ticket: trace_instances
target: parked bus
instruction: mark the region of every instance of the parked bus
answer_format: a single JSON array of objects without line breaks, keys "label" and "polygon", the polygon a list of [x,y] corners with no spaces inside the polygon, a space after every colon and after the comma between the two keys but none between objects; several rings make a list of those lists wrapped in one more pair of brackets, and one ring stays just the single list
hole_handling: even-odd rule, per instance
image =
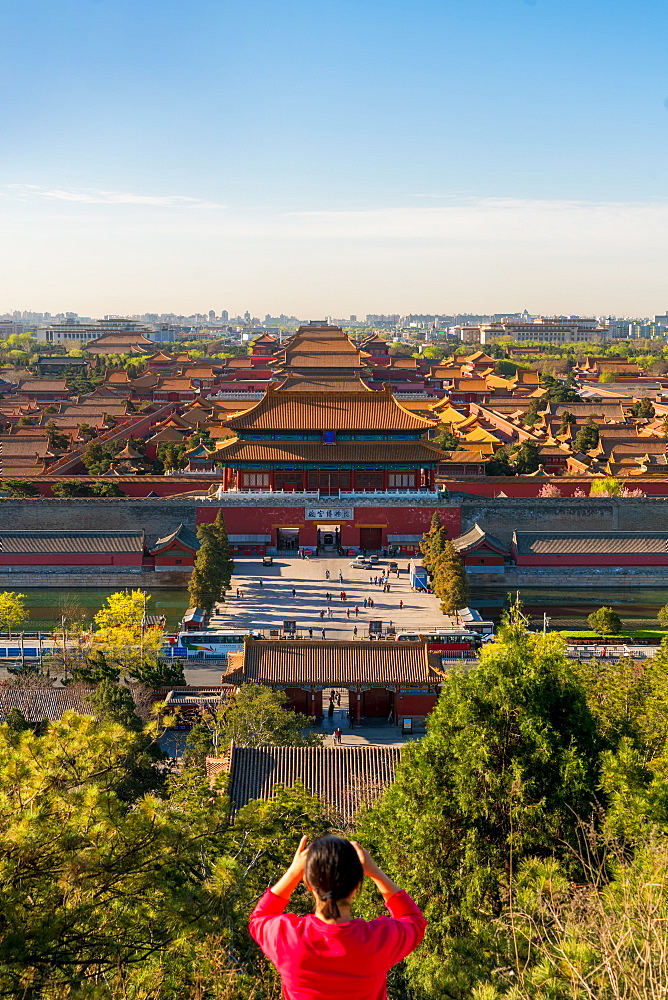
[{"label": "parked bus", "polygon": [[481,646],[481,639],[478,634],[461,629],[457,630],[442,630],[431,632],[404,632],[396,635],[396,641],[403,642],[419,642],[425,640],[429,651],[438,653],[442,656],[452,658],[474,658]]},{"label": "parked bus", "polygon": [[[168,639],[164,652],[172,658],[224,658],[228,653],[242,650],[246,633],[239,632],[206,630],[208,631],[181,631],[174,637]],[[253,632],[248,634],[257,639],[263,639],[262,634]]]}]

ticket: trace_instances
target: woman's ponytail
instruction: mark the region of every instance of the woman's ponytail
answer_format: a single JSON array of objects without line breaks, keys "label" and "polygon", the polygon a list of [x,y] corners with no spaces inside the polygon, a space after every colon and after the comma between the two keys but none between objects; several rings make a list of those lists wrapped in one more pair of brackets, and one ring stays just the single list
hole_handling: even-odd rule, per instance
[{"label": "woman's ponytail", "polygon": [[315,839],[309,849],[305,870],[306,881],[323,903],[323,916],[327,919],[339,919],[340,911],[337,902],[348,898],[363,880],[363,869],[355,848],[348,840],[335,836],[325,836]]}]

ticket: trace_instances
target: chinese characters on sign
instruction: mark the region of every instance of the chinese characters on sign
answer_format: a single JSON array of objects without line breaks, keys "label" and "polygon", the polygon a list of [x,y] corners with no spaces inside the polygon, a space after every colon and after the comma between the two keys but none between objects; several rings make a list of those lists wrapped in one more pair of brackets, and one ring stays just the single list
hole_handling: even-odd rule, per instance
[{"label": "chinese characters on sign", "polygon": [[305,508],[305,520],[353,520],[354,516],[354,507],[331,507],[309,507]]}]

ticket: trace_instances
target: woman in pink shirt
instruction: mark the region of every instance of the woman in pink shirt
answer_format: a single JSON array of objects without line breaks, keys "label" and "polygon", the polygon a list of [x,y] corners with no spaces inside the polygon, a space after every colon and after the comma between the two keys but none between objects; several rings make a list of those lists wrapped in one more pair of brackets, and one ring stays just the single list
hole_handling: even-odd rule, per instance
[{"label": "woman in pink shirt", "polygon": [[[249,925],[251,935],[280,973],[285,1000],[383,1000],[386,995],[386,975],[389,969],[416,948],[425,933],[426,921],[411,897],[383,873],[359,844],[334,836],[317,838],[309,847],[306,836],[302,838],[290,867],[274,886],[266,890],[252,913]],[[370,877],[380,892],[391,915],[368,921],[351,917],[351,903],[365,876]],[[307,917],[284,913],[292,893],[302,879],[314,898],[315,912]]]}]

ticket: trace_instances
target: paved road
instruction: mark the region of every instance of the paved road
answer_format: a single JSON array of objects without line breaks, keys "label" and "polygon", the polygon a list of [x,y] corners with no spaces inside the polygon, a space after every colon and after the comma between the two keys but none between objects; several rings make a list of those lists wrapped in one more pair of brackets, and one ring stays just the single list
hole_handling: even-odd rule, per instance
[{"label": "paved road", "polygon": [[[328,639],[353,639],[356,625],[359,639],[367,635],[368,620],[382,620],[387,626],[391,622],[396,629],[409,630],[446,625],[446,618],[440,613],[438,599],[433,595],[413,593],[410,587],[405,561],[399,562],[402,571],[399,577],[391,576],[391,593],[384,593],[382,587],[370,583],[370,577],[380,576],[388,561],[381,561],[372,572],[350,568],[348,559],[315,558],[307,560],[295,558],[276,557],[273,566],[263,567],[260,560],[238,559],[227,603],[218,605],[211,619],[211,624],[217,628],[237,627],[245,629],[281,628],[284,620],[295,620],[302,632],[312,627],[315,639],[324,627]],[[364,608],[364,598],[374,600],[374,609]],[[339,596],[343,589],[348,598],[343,602]],[[244,597],[236,598],[237,587],[242,591]],[[328,591],[333,599],[328,605],[326,598]],[[326,618],[321,619],[320,614],[324,609]],[[339,582],[339,571],[344,578]],[[359,613],[354,615],[356,605]],[[327,614],[331,608],[332,618]]]}]

